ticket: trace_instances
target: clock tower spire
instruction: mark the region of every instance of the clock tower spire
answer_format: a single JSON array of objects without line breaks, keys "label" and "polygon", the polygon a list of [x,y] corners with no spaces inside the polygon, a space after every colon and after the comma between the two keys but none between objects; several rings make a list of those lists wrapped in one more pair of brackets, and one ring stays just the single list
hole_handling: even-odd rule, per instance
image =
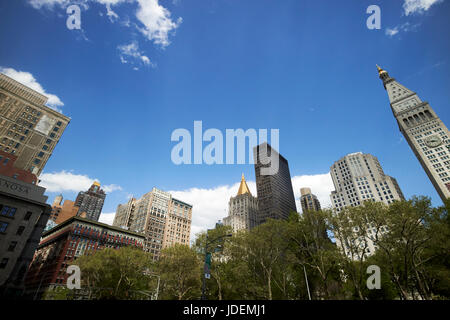
[{"label": "clock tower spire", "polygon": [[450,198],[450,134],[447,128],[431,107],[428,102],[421,100],[416,93],[408,89],[389,76],[388,72],[377,65],[379,76],[388,95],[392,112],[397,121],[400,130],[422,166],[442,200]]}]

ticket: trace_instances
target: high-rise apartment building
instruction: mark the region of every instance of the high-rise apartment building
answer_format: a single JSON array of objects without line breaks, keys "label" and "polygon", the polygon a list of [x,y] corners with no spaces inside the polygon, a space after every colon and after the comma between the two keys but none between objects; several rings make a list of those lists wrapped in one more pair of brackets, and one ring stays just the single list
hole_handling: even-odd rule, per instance
[{"label": "high-rise apartment building", "polygon": [[69,122],[70,118],[46,106],[47,97],[0,73],[0,150],[13,155],[16,157],[14,165],[16,168],[28,171],[39,176],[52,153],[62,134]]},{"label": "high-rise apartment building", "polygon": [[311,189],[309,188],[301,188],[300,190],[301,198],[300,196],[300,201],[303,213],[316,211],[320,211],[321,210],[321,206],[319,201],[316,195],[312,194]]},{"label": "high-rise apartment building", "polygon": [[416,93],[408,89],[389,76],[388,72],[377,66],[380,78],[387,92],[389,98],[391,109],[397,121],[400,130],[422,166],[442,200],[450,198],[450,136],[449,131],[428,103],[420,99]]},{"label": "high-rise apartment building", "polygon": [[238,191],[237,195],[235,197],[231,197],[228,204],[228,216],[223,219],[223,224],[232,227],[233,231],[244,230],[242,229],[249,230],[258,224],[256,223],[258,207],[258,203],[257,198],[252,196],[245,179],[244,175],[242,173],[241,182]]},{"label": "high-rise apartment building", "polygon": [[[377,158],[373,155],[357,152],[345,156],[333,164],[330,169],[330,173],[336,190],[332,192],[330,196],[333,209],[337,215],[346,207],[351,206],[359,206],[365,201],[377,201],[382,202],[388,205],[396,200],[404,200],[403,194],[395,178],[385,175],[383,170]],[[367,256],[372,254],[376,249],[368,234],[367,243],[368,241]]]},{"label": "high-rise apartment building", "polygon": [[[254,153],[256,182],[258,203],[258,211],[257,224],[263,224],[268,218],[277,219],[288,219],[290,212],[296,212],[296,207],[295,200],[288,163],[286,159],[268,144],[265,142],[253,148]],[[261,169],[266,169],[271,167],[277,169],[272,172],[265,172]],[[279,162],[276,164],[273,162]]]},{"label": "high-rise apartment building", "polygon": [[385,175],[383,170],[377,158],[373,155],[357,152],[345,156],[333,164],[330,169],[330,173],[336,190],[331,193],[331,200],[333,208],[338,212],[347,206],[359,206],[364,200],[379,201],[389,204],[395,200],[403,200],[404,196],[395,178]]},{"label": "high-rise apartment building", "polygon": [[172,197],[170,193],[165,192],[154,187],[152,191],[145,194],[139,199],[132,198],[125,204],[118,205],[113,223],[114,226],[145,234],[145,241],[144,250],[151,253],[156,261],[159,258],[160,252],[163,248],[168,247],[176,243],[188,245],[190,238],[190,232],[192,216],[192,205],[176,199]]},{"label": "high-rise apartment building", "polygon": [[95,181],[87,191],[83,191],[79,193],[75,201],[74,206],[79,208],[77,214],[79,216],[84,213],[86,213],[86,218],[94,221],[98,221],[100,215],[102,210],[106,195],[104,191],[100,188],[100,184]]}]

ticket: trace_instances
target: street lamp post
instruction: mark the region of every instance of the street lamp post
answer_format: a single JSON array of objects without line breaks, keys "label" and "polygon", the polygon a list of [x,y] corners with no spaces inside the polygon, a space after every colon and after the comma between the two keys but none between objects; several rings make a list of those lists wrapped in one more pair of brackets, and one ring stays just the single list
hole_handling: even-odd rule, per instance
[{"label": "street lamp post", "polygon": [[303,263],[303,267],[305,276],[305,280],[307,288],[307,289],[309,300],[311,300],[311,297],[309,287],[307,275],[305,266]]},{"label": "street lamp post", "polygon": [[206,279],[207,273],[206,273],[208,265],[207,263],[208,255],[208,245],[209,245],[218,240],[227,237],[231,237],[232,235],[233,234],[228,234],[217,237],[210,241],[208,241],[208,236],[206,232],[205,245],[204,250],[205,254],[204,263],[204,271],[203,276],[202,291],[202,295],[201,300],[206,300],[205,292],[206,290]]}]

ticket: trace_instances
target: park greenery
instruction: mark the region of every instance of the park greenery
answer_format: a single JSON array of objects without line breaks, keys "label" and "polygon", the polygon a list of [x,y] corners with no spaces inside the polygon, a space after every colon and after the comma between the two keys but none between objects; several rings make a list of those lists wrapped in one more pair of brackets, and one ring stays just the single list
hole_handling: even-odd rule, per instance
[{"label": "park greenery", "polygon": [[[154,261],[148,253],[129,247],[117,250],[107,249],[80,258],[75,262],[82,269],[82,286],[87,289],[87,296],[91,299],[155,299],[157,290],[159,299],[201,299],[206,240],[211,254],[210,278],[205,280],[205,298],[211,300],[260,299],[306,300],[310,299],[359,300],[396,299],[403,300],[422,299],[450,299],[450,221],[448,215],[450,200],[444,206],[433,208],[428,197],[414,197],[407,201],[396,201],[389,206],[379,202],[366,202],[358,207],[349,207],[336,214],[329,210],[301,214],[291,213],[289,220],[269,220],[249,231],[238,231],[227,237],[232,230],[227,226],[219,225],[205,232],[198,234],[192,246],[177,245],[163,249],[158,260]],[[368,277],[367,268],[370,264],[380,267],[381,282],[380,289],[369,290],[366,283]],[[367,254],[369,236],[377,249],[374,254]],[[66,289],[52,298],[67,298]],[[336,238],[346,240],[336,242]]]}]

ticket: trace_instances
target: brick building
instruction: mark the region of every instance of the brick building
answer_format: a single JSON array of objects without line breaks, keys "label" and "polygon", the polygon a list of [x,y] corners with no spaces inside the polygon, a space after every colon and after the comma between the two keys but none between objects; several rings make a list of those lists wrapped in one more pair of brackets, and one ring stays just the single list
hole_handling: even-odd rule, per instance
[{"label": "brick building", "polygon": [[50,230],[43,233],[41,241],[36,251],[25,281],[27,290],[27,296],[39,298],[47,288],[63,285],[65,285],[68,276],[66,269],[76,258],[89,252],[93,252],[106,248],[118,248],[131,245],[139,248],[143,248],[145,236],[144,235],[108,225],[77,216],[67,220]]}]

